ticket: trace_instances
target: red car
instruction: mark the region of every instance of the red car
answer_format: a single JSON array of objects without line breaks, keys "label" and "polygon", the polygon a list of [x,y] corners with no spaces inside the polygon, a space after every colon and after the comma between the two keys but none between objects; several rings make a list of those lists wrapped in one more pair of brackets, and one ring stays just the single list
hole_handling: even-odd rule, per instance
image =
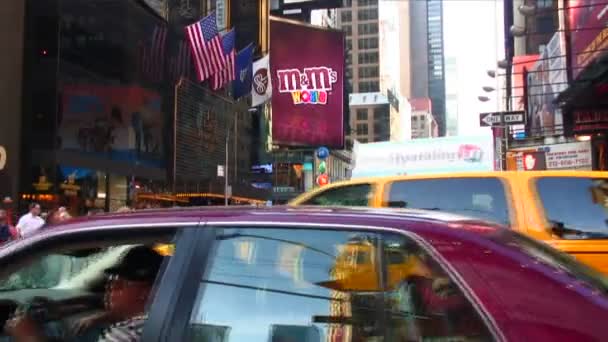
[{"label": "red car", "polygon": [[574,341],[608,341],[608,282],[601,275],[554,249],[502,227],[462,217],[432,212],[326,208],[228,208],[154,210],[77,219],[0,248],[0,307],[6,339],[92,341],[124,335],[123,340],[160,341]]}]

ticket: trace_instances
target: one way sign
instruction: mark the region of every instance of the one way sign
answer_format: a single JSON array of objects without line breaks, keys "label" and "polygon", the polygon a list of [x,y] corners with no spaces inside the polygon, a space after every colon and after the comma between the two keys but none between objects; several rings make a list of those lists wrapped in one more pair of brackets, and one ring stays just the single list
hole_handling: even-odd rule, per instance
[{"label": "one way sign", "polygon": [[525,111],[512,111],[508,112],[502,112],[480,113],[480,126],[483,127],[496,126],[504,124],[507,125],[525,124]]}]

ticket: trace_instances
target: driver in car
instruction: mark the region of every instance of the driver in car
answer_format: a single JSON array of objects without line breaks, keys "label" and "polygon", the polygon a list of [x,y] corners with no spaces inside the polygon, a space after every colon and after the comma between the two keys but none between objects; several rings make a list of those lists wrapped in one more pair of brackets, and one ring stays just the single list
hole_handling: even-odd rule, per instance
[{"label": "driver in car", "polygon": [[[5,328],[6,332],[18,342],[91,341],[105,342],[140,341],[143,328],[146,318],[146,304],[153,287],[154,281],[163,261],[163,257],[151,248],[144,246],[139,246],[131,249],[125,254],[119,264],[105,271],[109,277],[104,296],[105,311],[101,312],[80,320],[71,338],[53,338],[45,335],[43,326],[26,313],[17,313],[14,318],[8,321]],[[98,328],[98,332],[93,331]],[[92,334],[93,338],[89,338]]]}]

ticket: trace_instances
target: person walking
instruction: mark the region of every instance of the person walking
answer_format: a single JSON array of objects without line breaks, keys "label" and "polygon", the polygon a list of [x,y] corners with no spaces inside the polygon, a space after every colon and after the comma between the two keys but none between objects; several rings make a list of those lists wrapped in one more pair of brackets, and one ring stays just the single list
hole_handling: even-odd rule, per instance
[{"label": "person walking", "polygon": [[30,236],[40,229],[46,222],[40,217],[41,209],[40,204],[36,203],[31,203],[29,207],[29,212],[21,217],[18,222],[16,227],[20,237],[23,238]]}]

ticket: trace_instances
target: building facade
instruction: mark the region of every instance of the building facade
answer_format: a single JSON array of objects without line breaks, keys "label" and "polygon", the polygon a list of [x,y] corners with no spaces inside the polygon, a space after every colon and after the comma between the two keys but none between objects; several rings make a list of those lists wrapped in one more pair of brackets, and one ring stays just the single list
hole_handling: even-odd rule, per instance
[{"label": "building facade", "polygon": [[412,108],[412,114],[411,118],[412,122],[412,139],[425,138],[434,138],[439,136],[438,125],[432,113],[432,104],[430,98],[417,98],[410,100]]},{"label": "building facade", "polygon": [[[216,8],[204,2],[192,2],[186,7],[168,1],[154,2],[157,6],[148,6],[152,1],[104,0],[81,1],[73,0],[52,1],[11,0],[3,2],[2,22],[11,24],[13,28],[3,31],[14,55],[4,54],[0,61],[0,68],[10,71],[0,82],[6,89],[3,106],[10,111],[8,125],[1,125],[0,145],[8,148],[8,165],[0,172],[1,195],[19,198],[22,207],[31,201],[40,201],[46,210],[63,204],[75,215],[89,211],[112,210],[125,205],[171,205],[190,201],[177,200],[176,192],[205,193],[223,197],[223,188],[215,185],[223,182],[215,177],[194,176],[181,166],[189,164],[217,169],[217,165],[225,164],[223,131],[212,137],[208,125],[214,120],[218,127],[232,128],[236,131],[229,140],[229,147],[240,152],[238,157],[230,158],[232,197],[254,194],[247,184],[239,185],[238,180],[246,178],[253,160],[251,150],[252,118],[244,116],[232,121],[228,115],[203,115],[205,100],[175,97],[180,79],[188,80],[193,74],[183,28]],[[250,0],[219,18],[227,26],[232,21],[247,26],[235,28],[241,33],[236,45],[238,50],[253,41],[264,52],[267,42],[262,33],[269,14],[261,15],[265,2]],[[242,110],[242,103],[225,100],[220,111],[232,113]],[[175,132],[192,126],[192,139],[177,141]],[[216,155],[199,145],[216,138]],[[184,150],[184,143],[198,149],[190,154],[175,153]],[[191,112],[194,121],[190,122],[179,112]],[[211,97],[221,97],[227,94],[215,93]]]},{"label": "building facade", "polygon": [[387,97],[380,93],[357,93],[349,95],[350,123],[350,127],[355,128],[348,137],[349,144],[352,145],[353,141],[356,140],[361,143],[388,141],[390,140],[390,105]]}]

